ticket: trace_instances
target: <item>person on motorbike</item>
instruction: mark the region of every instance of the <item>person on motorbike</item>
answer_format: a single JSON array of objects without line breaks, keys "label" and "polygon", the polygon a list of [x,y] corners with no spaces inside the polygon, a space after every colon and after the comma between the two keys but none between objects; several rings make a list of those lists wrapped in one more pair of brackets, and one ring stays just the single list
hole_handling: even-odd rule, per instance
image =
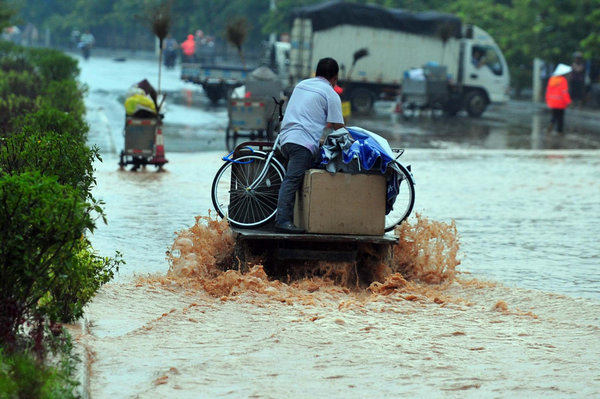
[{"label": "person on motorbike", "polygon": [[89,29],[80,37],[79,48],[81,49],[83,57],[87,60],[89,58],[91,49],[95,42],[95,39]]}]

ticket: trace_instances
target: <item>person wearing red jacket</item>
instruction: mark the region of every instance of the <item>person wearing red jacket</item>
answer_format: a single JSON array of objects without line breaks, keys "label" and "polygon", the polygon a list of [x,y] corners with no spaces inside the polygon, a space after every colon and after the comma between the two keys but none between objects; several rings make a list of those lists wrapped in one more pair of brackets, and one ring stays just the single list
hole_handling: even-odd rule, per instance
[{"label": "person wearing red jacket", "polygon": [[556,68],[549,80],[546,89],[546,103],[552,112],[552,118],[549,126],[548,127],[548,132],[551,132],[555,125],[559,133],[563,132],[565,110],[570,104],[572,100],[569,94],[568,84],[566,76],[572,71],[572,67],[564,64],[559,64]]},{"label": "person wearing red jacket", "polygon": [[181,47],[183,54],[183,58],[184,62],[195,62],[196,44],[195,40],[194,39],[194,35],[190,34],[189,33],[186,40],[182,43],[180,47]]}]

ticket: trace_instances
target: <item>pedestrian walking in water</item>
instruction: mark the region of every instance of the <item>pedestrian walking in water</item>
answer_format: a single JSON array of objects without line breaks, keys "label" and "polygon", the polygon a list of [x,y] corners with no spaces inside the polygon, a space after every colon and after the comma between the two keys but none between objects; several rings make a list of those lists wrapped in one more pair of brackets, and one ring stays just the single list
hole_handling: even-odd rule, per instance
[{"label": "pedestrian walking in water", "polygon": [[572,67],[564,64],[559,64],[556,68],[549,80],[546,91],[546,104],[551,109],[552,117],[548,130],[549,134],[555,126],[558,133],[563,133],[565,109],[569,106],[572,100],[569,94],[567,75],[572,72]]},{"label": "pedestrian walking in water", "polygon": [[177,54],[177,50],[179,46],[176,40],[169,33],[165,40],[163,45],[165,53],[164,54],[165,56],[164,63],[167,68],[174,68],[176,62]]}]

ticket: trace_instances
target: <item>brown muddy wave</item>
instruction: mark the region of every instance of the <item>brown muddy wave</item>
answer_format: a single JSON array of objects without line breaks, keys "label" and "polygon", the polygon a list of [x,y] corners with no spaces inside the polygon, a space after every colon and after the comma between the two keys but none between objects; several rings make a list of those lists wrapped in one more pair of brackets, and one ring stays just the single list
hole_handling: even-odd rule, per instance
[{"label": "brown muddy wave", "polygon": [[139,278],[140,283],[157,284],[164,287],[204,291],[211,296],[225,300],[250,292],[263,295],[268,299],[281,302],[309,304],[321,301],[323,297],[354,302],[377,301],[380,296],[394,296],[411,301],[420,299],[433,301],[441,304],[451,300],[444,292],[447,287],[458,281],[456,268],[459,264],[459,237],[454,221],[450,224],[431,220],[417,213],[415,223],[405,222],[396,228],[395,234],[399,239],[392,249],[393,255],[389,260],[375,262],[370,265],[370,273],[356,273],[356,262],[305,262],[297,268],[303,271],[295,276],[286,275],[285,280],[269,276],[259,258],[242,266],[234,251],[235,240],[226,220],[218,220],[208,216],[197,216],[193,226],[178,233],[167,255],[169,270],[165,276],[149,276]]}]

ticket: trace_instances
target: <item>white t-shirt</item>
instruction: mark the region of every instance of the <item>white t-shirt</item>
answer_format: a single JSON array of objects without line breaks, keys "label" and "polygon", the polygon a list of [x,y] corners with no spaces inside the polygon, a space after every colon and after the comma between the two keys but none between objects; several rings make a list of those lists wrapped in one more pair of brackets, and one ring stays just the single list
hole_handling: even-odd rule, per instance
[{"label": "white t-shirt", "polygon": [[293,143],[304,146],[314,154],[318,153],[320,138],[327,123],[344,123],[340,97],[333,89],[329,81],[322,77],[316,77],[301,81],[294,89],[287,106],[282,124],[280,136],[280,144]]}]

